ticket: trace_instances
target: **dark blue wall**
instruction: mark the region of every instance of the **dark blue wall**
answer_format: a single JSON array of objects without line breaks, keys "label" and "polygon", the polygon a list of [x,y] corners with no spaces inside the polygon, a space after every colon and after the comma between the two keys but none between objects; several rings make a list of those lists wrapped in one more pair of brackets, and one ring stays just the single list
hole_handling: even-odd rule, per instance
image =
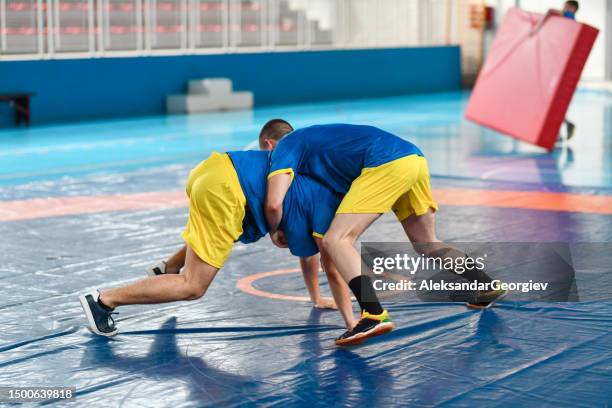
[{"label": "dark blue wall", "polygon": [[79,119],[159,114],[165,112],[165,95],[185,92],[188,79],[223,76],[233,79],[235,89],[254,91],[256,106],[266,105],[381,96],[425,92],[456,90],[460,88],[460,51],[458,46],[442,47],[266,53],[154,57],[116,58],[33,61],[0,61],[0,93],[15,91],[29,91],[37,94],[32,101],[34,123],[41,123]]}]

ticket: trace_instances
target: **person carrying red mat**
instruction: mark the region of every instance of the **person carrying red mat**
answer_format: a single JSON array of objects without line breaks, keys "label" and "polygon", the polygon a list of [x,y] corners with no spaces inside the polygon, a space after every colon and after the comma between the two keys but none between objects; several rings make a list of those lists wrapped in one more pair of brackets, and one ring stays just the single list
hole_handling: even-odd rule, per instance
[{"label": "person carrying red mat", "polygon": [[[549,9],[542,19],[540,21],[533,29],[530,34],[532,36],[539,31],[547,20],[552,16],[562,16],[569,19],[574,20],[576,19],[576,14],[579,9],[579,2],[574,0],[564,2],[564,6],[561,10],[553,9]],[[565,118],[564,123],[566,127],[566,134],[567,140],[570,140],[573,136],[575,132],[575,124]]]}]

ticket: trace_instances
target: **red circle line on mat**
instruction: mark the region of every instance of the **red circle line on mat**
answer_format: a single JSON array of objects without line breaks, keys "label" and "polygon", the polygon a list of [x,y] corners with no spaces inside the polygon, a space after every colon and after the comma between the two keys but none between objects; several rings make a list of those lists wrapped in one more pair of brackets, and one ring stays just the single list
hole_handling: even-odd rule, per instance
[{"label": "red circle line on mat", "polygon": [[258,289],[253,286],[253,283],[264,278],[302,272],[298,267],[293,269],[284,269],[273,271],[256,273],[242,278],[236,283],[236,287],[243,292],[251,295],[256,296],[279,300],[305,302],[309,302],[310,298],[306,296],[298,296],[278,294]]},{"label": "red circle line on mat", "polygon": [[[256,273],[239,279],[236,284],[236,288],[250,295],[272,299],[288,301],[309,302],[311,301],[309,297],[305,296],[300,296],[280,294],[270,292],[255,288],[252,284],[259,280],[270,277],[292,274],[293,273],[301,272],[301,268],[295,268],[293,269],[284,269],[273,271]],[[405,279],[405,277],[394,273],[386,273],[385,276],[397,282]],[[398,292],[399,291],[388,291],[386,295],[380,296],[383,298]]]}]

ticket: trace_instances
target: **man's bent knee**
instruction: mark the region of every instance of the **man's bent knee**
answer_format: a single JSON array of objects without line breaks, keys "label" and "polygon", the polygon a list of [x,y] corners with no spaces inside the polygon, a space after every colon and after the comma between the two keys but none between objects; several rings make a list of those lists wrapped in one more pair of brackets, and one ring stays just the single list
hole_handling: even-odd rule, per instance
[{"label": "man's bent knee", "polygon": [[322,242],[323,247],[328,253],[338,246],[340,245],[347,244],[351,245],[356,241],[352,237],[346,236],[340,236],[336,234],[328,234],[323,237]]},{"label": "man's bent knee", "polygon": [[322,238],[321,243],[322,247],[329,253],[330,249],[332,249],[337,245],[338,241],[336,237],[331,235],[332,234],[327,234]]},{"label": "man's bent knee", "polygon": [[184,285],[182,292],[183,298],[182,300],[196,300],[202,297],[206,293],[206,288],[199,285],[193,284],[186,282]]}]

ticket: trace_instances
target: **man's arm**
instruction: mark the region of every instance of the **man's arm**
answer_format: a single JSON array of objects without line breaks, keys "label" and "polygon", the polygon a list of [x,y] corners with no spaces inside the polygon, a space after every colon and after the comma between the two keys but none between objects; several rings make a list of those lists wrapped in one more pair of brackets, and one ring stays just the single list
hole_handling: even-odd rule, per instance
[{"label": "man's arm", "polygon": [[265,213],[271,237],[276,232],[282,219],[283,213],[283,202],[290,185],[292,177],[290,173],[280,173],[278,174],[273,174],[268,180],[265,207]]},{"label": "man's arm", "polygon": [[320,264],[319,256],[313,255],[314,256],[300,257],[300,264],[305,284],[309,294],[313,307],[321,309],[338,309],[333,299],[325,298],[321,297],[319,285],[319,277],[318,277],[321,265]]}]

